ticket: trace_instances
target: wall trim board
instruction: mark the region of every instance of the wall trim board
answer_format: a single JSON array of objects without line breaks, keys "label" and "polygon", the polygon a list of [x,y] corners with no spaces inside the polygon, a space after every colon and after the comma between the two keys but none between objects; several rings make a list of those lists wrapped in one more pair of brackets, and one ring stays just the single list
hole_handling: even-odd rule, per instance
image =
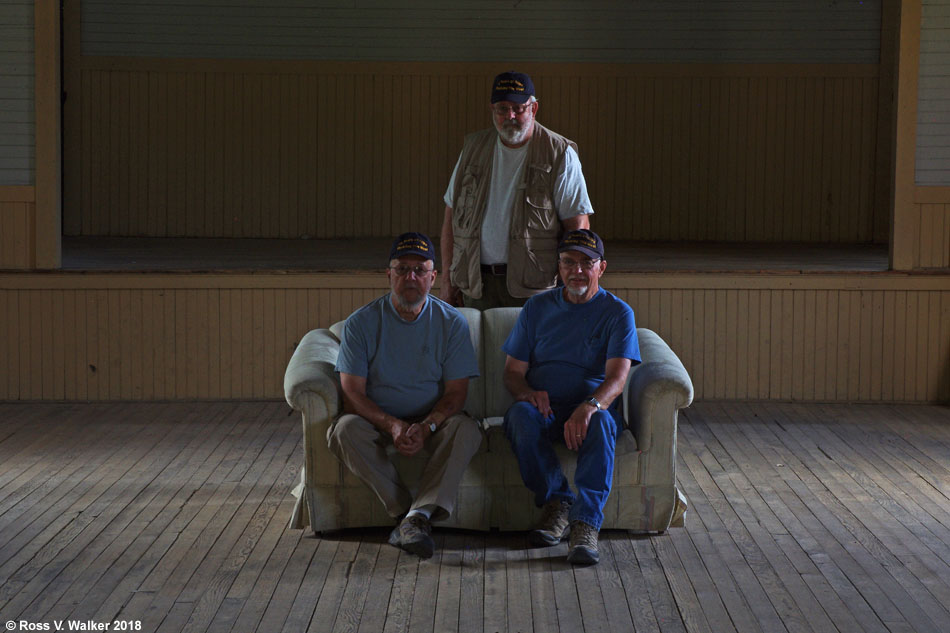
[{"label": "wall trim board", "polygon": [[35,78],[35,189],[35,266],[44,269],[55,269],[60,267],[62,262],[61,244],[62,234],[62,156],[61,121],[62,99],[60,40],[60,4],[56,2],[34,2]]},{"label": "wall trim board", "polygon": [[35,202],[36,198],[35,186],[0,186],[0,202]]},{"label": "wall trim board", "polygon": [[[365,271],[339,274],[295,272],[279,273],[94,273],[80,272],[0,273],[0,289],[22,290],[209,289],[365,289],[388,290],[389,286],[382,272]],[[714,290],[744,289],[753,290],[868,290],[891,291],[950,291],[950,274],[938,272],[892,272],[840,274],[812,273],[791,274],[783,273],[698,274],[694,273],[608,273],[604,277],[603,286],[611,290],[651,289]]]},{"label": "wall trim board", "polygon": [[919,204],[950,204],[950,186],[917,186],[914,191],[913,202]]},{"label": "wall trim board", "polygon": [[501,64],[494,62],[388,62],[175,58],[81,56],[80,69],[105,71],[136,70],[155,72],[247,72],[263,74],[287,74],[318,73],[322,75],[383,75],[416,76],[445,75],[449,76],[472,75],[484,75],[486,79],[486,102],[488,83],[501,67],[516,67],[526,73],[557,77],[585,76],[612,78],[655,76],[683,77],[698,76],[725,77],[766,77],[778,75],[793,77],[858,77],[873,78],[879,75],[879,64],[827,63],[634,63],[628,64],[593,62],[562,63],[516,62]]},{"label": "wall trim board", "polygon": [[912,269],[917,259],[918,244],[913,240],[919,229],[919,222],[915,216],[914,201],[915,189],[918,83],[918,75],[920,54],[921,0],[905,0],[900,3],[899,38],[895,102],[894,193],[891,222],[890,255],[890,268],[897,270]]}]

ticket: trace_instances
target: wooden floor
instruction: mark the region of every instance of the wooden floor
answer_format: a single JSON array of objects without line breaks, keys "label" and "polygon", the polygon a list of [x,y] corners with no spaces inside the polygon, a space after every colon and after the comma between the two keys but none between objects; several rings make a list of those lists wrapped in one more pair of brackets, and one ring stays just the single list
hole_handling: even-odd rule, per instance
[{"label": "wooden floor", "polygon": [[318,538],[285,527],[292,505],[290,492],[301,462],[300,418],[280,402],[243,403],[0,404],[0,620],[14,622],[7,630],[71,620],[144,631],[502,631],[745,632],[854,631],[933,632],[950,630],[950,409],[930,406],[697,403],[685,413],[680,426],[678,479],[690,503],[686,526],[656,537],[632,537],[618,531],[602,534],[601,565],[574,569],[564,563],[565,548],[529,549],[523,534],[437,531],[438,555],[424,563],[385,544],[386,530],[355,531]]}]

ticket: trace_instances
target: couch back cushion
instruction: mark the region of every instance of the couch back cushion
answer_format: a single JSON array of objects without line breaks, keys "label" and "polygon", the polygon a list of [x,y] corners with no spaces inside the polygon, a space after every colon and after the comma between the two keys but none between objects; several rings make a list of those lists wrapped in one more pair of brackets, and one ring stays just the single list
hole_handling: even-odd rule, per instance
[{"label": "couch back cushion", "polygon": [[482,327],[483,347],[482,351],[484,366],[483,372],[485,396],[485,417],[503,416],[514,400],[504,385],[503,377],[506,355],[502,347],[517,319],[521,308],[493,308],[482,312]]},{"label": "couch back cushion", "polygon": [[479,377],[469,381],[468,392],[464,408],[467,413],[477,420],[481,420],[486,416],[485,409],[485,370],[482,349],[482,316],[480,311],[476,309],[463,307],[458,310],[466,318],[472,343],[479,367]]}]

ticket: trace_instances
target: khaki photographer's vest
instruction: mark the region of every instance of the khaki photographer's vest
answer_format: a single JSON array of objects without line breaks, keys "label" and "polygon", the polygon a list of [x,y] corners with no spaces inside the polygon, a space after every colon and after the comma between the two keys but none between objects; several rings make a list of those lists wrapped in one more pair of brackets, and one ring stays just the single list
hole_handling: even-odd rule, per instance
[{"label": "khaki photographer's vest", "polygon": [[[577,150],[576,143],[536,123],[527,150],[528,154],[515,197],[508,234],[507,288],[512,297],[528,297],[555,286],[557,273],[556,250],[561,230],[558,214],[553,202],[554,183],[568,145]],[[480,262],[481,244],[481,229],[486,208],[491,178],[494,149],[498,136],[494,127],[467,135],[464,141],[455,182],[452,222],[454,245],[450,274],[451,282],[472,298],[480,298],[482,293]]]}]

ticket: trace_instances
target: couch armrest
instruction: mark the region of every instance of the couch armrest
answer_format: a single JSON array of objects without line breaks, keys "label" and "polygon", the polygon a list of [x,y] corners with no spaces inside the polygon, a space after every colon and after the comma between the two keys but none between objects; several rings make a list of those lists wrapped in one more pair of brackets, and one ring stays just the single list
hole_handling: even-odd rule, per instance
[{"label": "couch armrest", "polygon": [[301,339],[288,364],[284,378],[284,388],[286,401],[294,410],[304,410],[304,402],[301,396],[308,391],[322,397],[330,417],[334,417],[341,410],[341,390],[335,368],[336,359],[339,352],[340,340],[328,329],[317,329],[309,332]]},{"label": "couch armrest", "polygon": [[639,450],[645,452],[657,447],[664,451],[675,450],[676,423],[678,410],[689,406],[693,398],[692,382],[681,361],[660,336],[647,328],[638,328],[638,333],[642,362],[631,370],[624,392],[624,411],[628,426],[636,438]]}]

